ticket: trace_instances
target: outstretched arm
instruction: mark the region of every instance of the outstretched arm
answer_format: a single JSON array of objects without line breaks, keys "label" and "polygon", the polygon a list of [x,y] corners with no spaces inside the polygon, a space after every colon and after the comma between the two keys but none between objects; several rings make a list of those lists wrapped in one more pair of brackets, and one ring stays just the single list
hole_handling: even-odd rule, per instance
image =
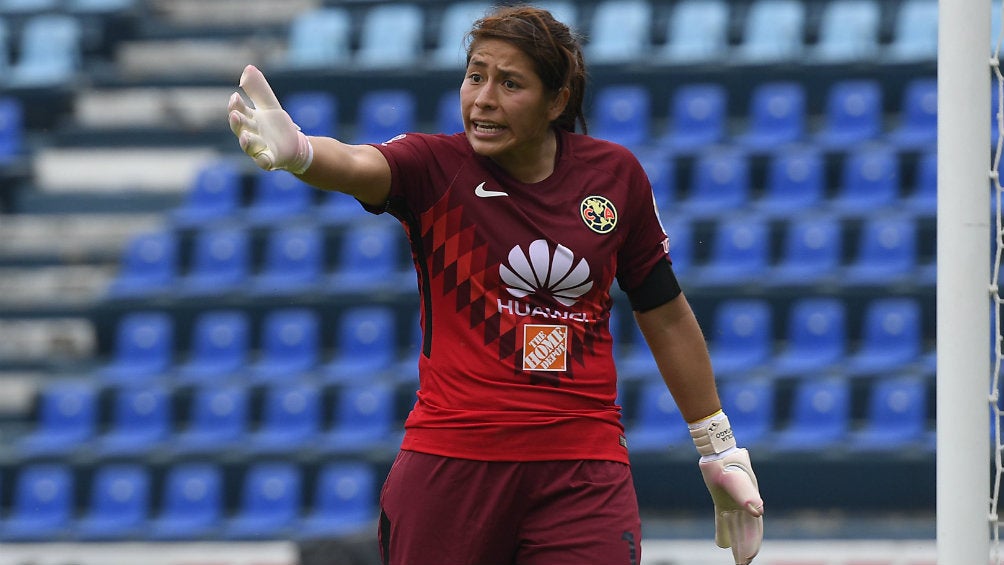
[{"label": "outstretched arm", "polygon": [[237,91],[231,96],[228,107],[228,122],[243,151],[251,157],[258,166],[266,170],[287,170],[297,175],[306,182],[318,188],[346,193],[367,204],[378,205],[384,202],[389,194],[391,179],[390,167],[381,152],[370,145],[349,145],[332,138],[305,136],[282,107],[261,71],[252,65],[248,65],[241,76],[239,84],[252,104],[248,105]]}]

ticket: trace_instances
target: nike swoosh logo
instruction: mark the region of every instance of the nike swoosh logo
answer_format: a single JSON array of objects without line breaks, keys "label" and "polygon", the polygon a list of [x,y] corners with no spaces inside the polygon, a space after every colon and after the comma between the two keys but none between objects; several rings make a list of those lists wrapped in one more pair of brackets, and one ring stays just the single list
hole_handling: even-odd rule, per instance
[{"label": "nike swoosh logo", "polygon": [[489,190],[484,188],[486,183],[482,181],[475,189],[475,195],[482,198],[502,196],[508,196],[508,193],[501,191]]}]

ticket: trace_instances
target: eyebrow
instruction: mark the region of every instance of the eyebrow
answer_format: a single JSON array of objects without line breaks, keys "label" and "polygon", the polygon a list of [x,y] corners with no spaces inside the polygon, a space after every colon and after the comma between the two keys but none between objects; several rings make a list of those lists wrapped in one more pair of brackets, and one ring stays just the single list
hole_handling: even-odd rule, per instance
[{"label": "eyebrow", "polygon": [[[505,78],[513,78],[519,80],[525,80],[527,76],[523,73],[515,70],[507,69],[503,67],[499,67],[498,74]],[[470,67],[487,68],[488,64],[481,60],[472,57],[468,65]]]}]

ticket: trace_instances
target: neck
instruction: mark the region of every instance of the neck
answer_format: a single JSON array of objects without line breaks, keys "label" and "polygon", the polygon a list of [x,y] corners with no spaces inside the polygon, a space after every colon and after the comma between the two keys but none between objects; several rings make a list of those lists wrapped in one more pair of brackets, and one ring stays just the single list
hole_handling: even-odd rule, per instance
[{"label": "neck", "polygon": [[522,183],[531,184],[542,181],[549,177],[554,171],[557,151],[557,133],[552,129],[548,129],[545,139],[536,151],[526,159],[515,159],[510,162],[496,162],[496,164],[506,171],[511,176]]}]

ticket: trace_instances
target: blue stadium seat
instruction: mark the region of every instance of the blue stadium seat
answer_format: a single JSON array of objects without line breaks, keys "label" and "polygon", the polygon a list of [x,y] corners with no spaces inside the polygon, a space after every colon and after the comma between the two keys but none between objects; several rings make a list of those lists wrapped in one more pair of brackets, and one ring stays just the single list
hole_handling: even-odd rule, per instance
[{"label": "blue stadium seat", "polygon": [[[0,17],[0,71],[5,76],[9,73],[9,69],[11,62],[10,35],[9,28],[5,19]],[[2,11],[0,11],[0,15],[2,17]]]},{"label": "blue stadium seat", "polygon": [[[906,61],[933,61],[937,59],[938,39],[938,0],[905,0],[899,4],[894,19],[891,40],[885,48],[883,54],[887,61],[901,62]],[[996,42],[996,34],[990,39]]]},{"label": "blue stadium seat", "polygon": [[361,462],[339,461],[324,464],[318,473],[311,506],[298,523],[295,529],[295,536],[299,539],[330,539],[362,532],[374,529],[379,510],[376,504],[378,489],[376,474],[370,466]]},{"label": "blue stadium seat", "polygon": [[266,389],[265,394],[262,420],[257,428],[247,435],[243,445],[244,450],[257,455],[266,454],[294,453],[314,446],[321,427],[321,396],[316,386],[304,383],[271,385]]},{"label": "blue stadium seat", "polygon": [[664,223],[670,244],[669,252],[674,273],[682,277],[689,277],[695,258],[694,228],[691,222],[683,220],[676,220]]},{"label": "blue stadium seat", "polygon": [[57,455],[67,455],[84,446],[93,438],[96,432],[98,392],[88,381],[57,381],[48,384],[38,392],[38,415],[33,430],[19,438],[15,444],[17,453],[23,458]]},{"label": "blue stadium seat", "polygon": [[61,0],[0,0],[0,14],[7,15],[30,15],[50,11],[55,11],[59,9]]},{"label": "blue stadium seat", "polygon": [[318,7],[301,13],[291,20],[287,33],[287,48],[284,60],[286,66],[293,69],[319,69],[344,67],[350,65],[352,56],[351,45],[353,23],[349,9],[342,7]]},{"label": "blue stadium seat", "polygon": [[459,91],[455,89],[451,89],[441,94],[437,102],[436,115],[436,132],[448,134],[463,132],[464,128]]},{"label": "blue stadium seat", "polygon": [[836,378],[813,378],[801,380],[797,383],[792,401],[790,422],[771,438],[773,449],[783,452],[806,451],[821,451],[829,449],[847,439],[850,427],[850,386],[846,379]]},{"label": "blue stadium seat", "polygon": [[799,0],[753,0],[742,24],[742,36],[739,44],[733,52],[739,61],[756,64],[786,62],[800,59],[804,50],[806,8],[805,3]]},{"label": "blue stadium seat", "polygon": [[549,11],[556,20],[565,24],[574,31],[578,30],[579,20],[579,14],[577,5],[574,1],[558,0],[544,0],[533,4],[540,8]]},{"label": "blue stadium seat", "polygon": [[243,219],[252,226],[268,226],[283,222],[301,220],[312,210],[315,189],[292,174],[284,171],[266,171],[259,169],[256,173],[251,203],[244,209]]},{"label": "blue stadium seat", "polygon": [[[18,98],[4,96],[0,98],[0,165],[6,165],[11,163],[22,156],[24,149],[25,126],[24,121],[24,107]],[[3,31],[2,24],[0,24],[0,73],[4,68],[2,57],[3,53]],[[0,79],[0,86],[2,86],[2,79]]]},{"label": "blue stadium seat", "polygon": [[915,298],[875,298],[866,305],[862,324],[860,340],[846,361],[845,370],[851,376],[863,376],[892,373],[909,367],[920,360],[923,349],[920,305]]},{"label": "blue stadium seat", "polygon": [[385,142],[401,134],[408,133],[416,130],[416,101],[413,93],[408,90],[375,90],[364,93],[360,98],[354,138],[354,143],[360,144]]},{"label": "blue stadium seat", "polygon": [[868,61],[874,60],[880,51],[879,37],[882,16],[879,4],[876,0],[830,0],[822,8],[818,38],[810,53],[813,60],[829,63],[837,63]]},{"label": "blue stadium seat", "polygon": [[110,283],[108,289],[108,295],[112,298],[124,298],[145,297],[168,292],[177,281],[180,271],[179,249],[180,245],[178,234],[169,228],[155,231],[141,233],[130,239],[122,253],[119,271]]},{"label": "blue stadium seat", "polygon": [[164,388],[156,386],[124,386],[115,389],[111,416],[112,420],[108,429],[98,436],[94,452],[102,456],[113,457],[137,457],[149,454],[170,438],[172,432],[173,416],[172,398]]},{"label": "blue stadium seat", "polygon": [[218,296],[233,293],[243,289],[249,280],[251,267],[251,247],[250,234],[246,228],[234,226],[203,227],[194,234],[193,239],[190,264],[179,280],[177,291],[180,295],[199,296]]},{"label": "blue stadium seat", "polygon": [[602,0],[596,4],[587,28],[588,43],[584,46],[586,60],[598,65],[636,62],[648,56],[651,50],[651,29],[654,9],[648,0]]},{"label": "blue stadium seat", "polygon": [[137,540],[145,537],[147,522],[151,508],[150,477],[147,467],[133,463],[110,463],[97,468],[91,480],[89,500],[82,516],[76,521],[74,532],[75,538],[92,541],[100,540],[111,541]]},{"label": "blue stadium seat", "polygon": [[737,379],[722,383],[720,393],[723,411],[729,416],[729,420],[739,442],[744,446],[754,446],[766,440],[773,431],[776,417],[775,412],[776,386],[769,379]]},{"label": "blue stadium seat", "polygon": [[246,468],[241,486],[239,506],[236,512],[226,520],[221,535],[224,539],[239,540],[266,540],[287,539],[293,532],[301,511],[302,483],[301,472],[296,464],[283,462],[254,462]]},{"label": "blue stadium seat", "polygon": [[745,128],[733,138],[740,145],[756,150],[774,148],[783,144],[801,141],[805,138],[807,116],[805,87],[798,82],[783,82],[778,81],[762,83],[752,89]]},{"label": "blue stadium seat", "polygon": [[823,153],[815,146],[810,144],[786,146],[778,149],[768,156],[766,177],[762,195],[753,202],[755,209],[764,215],[793,218],[820,206],[826,198],[826,171]]},{"label": "blue stadium seat", "polygon": [[618,84],[601,87],[596,95],[590,133],[595,137],[617,143],[632,148],[647,143],[650,137],[651,111],[651,100],[647,87],[635,84]]},{"label": "blue stadium seat", "polygon": [[315,219],[324,226],[347,226],[359,220],[368,219],[370,215],[358,200],[344,193],[333,191],[323,191],[320,197],[320,203],[315,206]]},{"label": "blue stadium seat", "polygon": [[773,313],[769,304],[763,299],[729,299],[720,303],[715,307],[712,333],[708,337],[710,355],[715,375],[724,380],[739,377],[748,377],[762,371],[770,361],[774,350],[774,328]]},{"label": "blue stadium seat", "polygon": [[399,248],[400,234],[394,225],[384,222],[367,222],[353,225],[341,241],[336,255],[334,269],[328,283],[330,291],[334,293],[352,293],[364,290],[371,292],[380,290],[395,291],[400,285],[403,273],[399,267]]},{"label": "blue stadium seat", "polygon": [[664,452],[667,448],[682,447],[691,441],[687,426],[670,392],[661,379],[654,379],[643,384],[639,391],[639,399],[636,406],[637,412],[625,431],[629,450],[634,453]]},{"label": "blue stadium seat", "polygon": [[686,193],[673,208],[674,213],[690,218],[718,217],[725,211],[741,209],[751,203],[750,158],[745,152],[731,148],[717,147],[704,150],[695,156],[689,187]]},{"label": "blue stadium seat", "polygon": [[813,134],[813,141],[820,146],[829,149],[844,149],[868,141],[878,139],[883,132],[884,108],[881,88],[877,80],[866,79],[858,80],[849,79],[834,83],[827,92],[826,107],[822,127]]},{"label": "blue stadium seat", "polygon": [[693,153],[713,144],[723,142],[727,136],[727,92],[724,86],[716,83],[694,83],[681,86],[671,95],[667,129],[655,140],[656,144],[677,153]]},{"label": "blue stadium seat", "polygon": [[264,316],[259,340],[258,357],[252,361],[245,376],[256,382],[287,382],[304,375],[316,368],[320,357],[320,322],[318,314],[311,309],[296,307],[285,307],[269,311]]},{"label": "blue stadium seat", "polygon": [[[619,381],[623,383],[630,381],[661,381],[660,373],[656,365],[650,349],[638,325],[631,320],[629,335],[623,340],[615,340],[616,351],[615,358]],[[611,325],[616,321],[611,319]]]},{"label": "blue stadium seat", "polygon": [[861,429],[853,431],[850,437],[849,447],[854,450],[892,450],[916,447],[925,437],[928,431],[927,400],[927,386],[923,378],[912,376],[884,377],[871,385],[865,422]]},{"label": "blue stadium seat", "polygon": [[676,4],[668,21],[667,40],[659,50],[656,56],[672,64],[684,64],[701,63],[724,60],[727,55],[729,44],[729,4],[723,0],[684,0]]},{"label": "blue stadium seat", "polygon": [[282,102],[284,108],[305,135],[312,136],[318,136],[337,137],[339,130],[339,111],[338,100],[334,94],[327,91],[314,90],[310,91],[298,91],[285,96]]},{"label": "blue stadium seat", "polygon": [[199,169],[180,206],[172,211],[171,218],[176,225],[187,227],[195,227],[235,217],[243,204],[241,172],[231,161],[215,161],[205,165]]},{"label": "blue stadium seat", "polygon": [[900,176],[900,159],[898,153],[890,146],[883,144],[867,144],[854,147],[848,151],[841,167],[839,184],[836,188],[836,193],[828,200],[829,208],[839,213],[851,215],[868,215],[883,209],[893,208],[899,204],[901,183]]},{"label": "blue stadium seat", "polygon": [[264,259],[260,271],[250,278],[247,289],[252,295],[284,296],[301,295],[318,289],[324,275],[324,245],[323,234],[318,227],[310,225],[291,225],[275,227],[266,236]]},{"label": "blue stadium seat", "polygon": [[463,42],[465,35],[470,29],[474,21],[484,16],[491,11],[493,3],[484,1],[459,1],[447,3],[439,19],[439,25],[436,46],[429,57],[429,63],[433,66],[443,68],[452,68],[462,72],[466,63],[466,55]]},{"label": "blue stadium seat", "polygon": [[155,540],[199,540],[213,538],[223,520],[223,482],[221,470],[214,464],[202,462],[175,462],[166,470],[159,513],[150,520],[148,537]]},{"label": "blue stadium seat", "polygon": [[848,345],[846,305],[838,298],[806,296],[795,300],[789,313],[783,348],[773,357],[769,371],[775,377],[797,377],[814,378],[838,368],[847,353]]},{"label": "blue stadium seat", "polygon": [[0,541],[25,541],[50,542],[68,539],[75,509],[75,479],[69,465],[57,462],[32,464],[19,467],[14,479],[12,504],[6,519],[0,522]]},{"label": "blue stadium seat", "polygon": [[767,272],[763,282],[771,286],[801,287],[836,282],[842,265],[843,257],[843,236],[841,223],[834,217],[823,215],[805,215],[789,219],[785,224],[781,246],[781,254],[777,262],[773,264]]},{"label": "blue stadium seat", "polygon": [[916,223],[912,217],[896,216],[876,216],[866,218],[862,225],[853,259],[841,269],[840,277],[844,285],[878,285],[882,286],[912,280],[918,269],[917,234]]},{"label": "blue stadium seat", "polygon": [[417,3],[395,3],[371,5],[364,13],[360,32],[360,44],[354,60],[357,66],[366,69],[408,68],[417,63],[424,50],[424,17],[422,9]]},{"label": "blue stadium seat", "polygon": [[372,306],[349,306],[342,311],[337,322],[334,341],[334,351],[330,360],[323,367],[326,381],[334,383],[346,383],[371,382],[392,368],[397,354],[397,326],[394,312],[390,307],[374,305]]},{"label": "blue stadium seat", "polygon": [[160,311],[133,311],[125,314],[118,321],[112,346],[113,350],[110,361],[97,369],[99,377],[111,383],[145,382],[168,373],[174,363],[174,347],[175,331],[174,322],[170,314]]},{"label": "blue stadium seat", "polygon": [[217,309],[204,311],[195,317],[187,355],[176,367],[176,379],[181,383],[217,382],[235,377],[247,366],[250,354],[250,330],[251,323],[247,312],[236,309]]},{"label": "blue stadium seat", "polygon": [[354,455],[360,456],[375,450],[399,447],[391,443],[396,437],[394,430],[395,419],[394,404],[394,390],[389,384],[371,383],[363,383],[342,387],[337,391],[337,400],[332,404],[331,425],[313,445],[327,454]]},{"label": "blue stadium seat", "polygon": [[933,150],[936,144],[937,134],[937,83],[935,78],[919,78],[909,81],[903,90],[899,121],[889,132],[886,139],[896,147],[907,149],[926,149]]},{"label": "blue stadium seat", "polygon": [[9,74],[4,81],[8,87],[25,88],[51,87],[61,85],[72,79],[81,68],[83,56],[82,40],[84,32],[82,22],[73,16],[63,13],[43,13],[29,16],[23,24],[18,49],[19,57],[9,70]]},{"label": "blue stadium seat", "polygon": [[208,384],[197,387],[192,394],[190,416],[186,427],[173,435],[171,446],[174,453],[186,455],[195,453],[219,455],[240,447],[248,428],[250,409],[250,396],[246,388],[241,386]]},{"label": "blue stadium seat", "polygon": [[768,269],[770,264],[770,235],[767,222],[754,216],[748,217],[733,217],[718,222],[714,230],[709,259],[704,263],[696,266],[691,270],[693,279],[708,287],[748,284],[759,280]]},{"label": "blue stadium seat", "polygon": [[658,210],[670,210],[676,199],[676,175],[675,160],[663,150],[648,148],[640,148],[633,151],[644,169],[651,185]]},{"label": "blue stadium seat", "polygon": [[920,216],[934,216],[937,210],[937,154],[935,149],[923,152],[918,156],[912,190],[902,199],[908,210]]},{"label": "blue stadium seat", "polygon": [[64,7],[70,14],[88,16],[88,15],[109,16],[128,11],[137,7],[140,1],[136,0],[65,0]]}]

